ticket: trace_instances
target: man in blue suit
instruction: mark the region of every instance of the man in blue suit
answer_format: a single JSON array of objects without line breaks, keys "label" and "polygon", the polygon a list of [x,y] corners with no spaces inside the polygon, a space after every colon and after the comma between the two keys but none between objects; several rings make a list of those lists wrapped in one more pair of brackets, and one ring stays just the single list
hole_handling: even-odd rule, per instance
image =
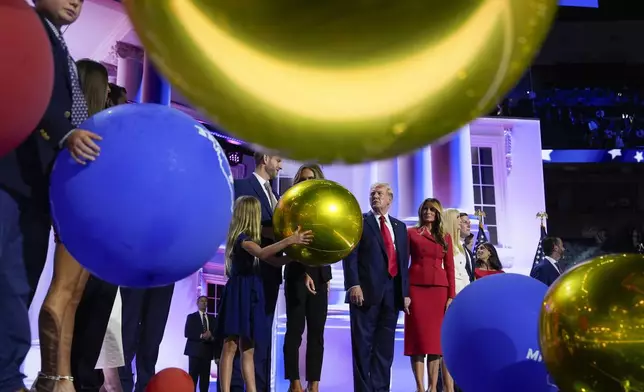
[{"label": "man in blue suit", "polygon": [[350,304],[350,311],[354,388],[354,392],[389,392],[391,371],[394,355],[395,332],[400,309],[408,312],[411,301],[409,297],[408,272],[409,254],[406,224],[388,215],[393,198],[393,192],[390,186],[384,183],[376,183],[371,187],[370,196],[371,211],[363,215],[363,234],[357,247],[343,262],[346,302]]},{"label": "man in blue suit", "polygon": [[[24,387],[22,375],[19,368],[31,346],[31,337],[27,309],[35,291],[46,260],[51,222],[49,207],[49,172],[58,151],[65,147],[69,149],[73,158],[82,164],[97,157],[100,150],[95,141],[100,139],[97,135],[77,127],[88,117],[88,109],[81,89],[74,62],[70,55],[60,29],[75,22],[81,13],[83,0],[34,0],[35,7],[50,41],[54,66],[54,79],[53,92],[42,90],[42,94],[51,94],[51,98],[44,114],[37,126],[24,142],[13,151],[0,158],[0,314],[7,316],[0,326],[0,391],[17,391]],[[61,376],[69,378],[70,374],[48,375],[48,377]]]},{"label": "man in blue suit", "polygon": [[[261,202],[262,226],[262,247],[274,243],[274,238],[272,226],[273,210],[277,204],[278,198],[272,188],[270,181],[276,178],[281,168],[282,159],[278,156],[273,156],[260,153],[256,153],[254,157],[255,161],[255,170],[249,177],[235,181],[234,186],[235,199],[241,196],[253,196]],[[273,266],[261,261],[260,266],[260,272],[263,282],[266,301],[266,313],[265,328],[272,330],[272,328],[279,290],[282,280],[282,268]],[[271,355],[271,341],[263,342],[256,342],[254,360],[255,358],[255,373],[257,392],[266,392],[270,391]],[[240,370],[239,357],[236,356],[233,366],[233,375],[231,385],[231,392],[243,392],[244,386]]]},{"label": "man in blue suit", "polygon": [[210,381],[211,365],[214,358],[216,349],[215,338],[216,319],[211,315],[207,313],[208,298],[205,296],[200,296],[197,301],[198,311],[187,316],[184,333],[187,340],[183,354],[189,357],[189,373],[193,381],[199,392],[208,392],[210,387]]},{"label": "man in blue suit", "polygon": [[530,276],[549,286],[554,283],[557,278],[561,275],[562,269],[559,262],[563,257],[565,249],[561,238],[553,237],[547,237],[542,241],[542,245],[545,256],[543,260],[535,266]]}]

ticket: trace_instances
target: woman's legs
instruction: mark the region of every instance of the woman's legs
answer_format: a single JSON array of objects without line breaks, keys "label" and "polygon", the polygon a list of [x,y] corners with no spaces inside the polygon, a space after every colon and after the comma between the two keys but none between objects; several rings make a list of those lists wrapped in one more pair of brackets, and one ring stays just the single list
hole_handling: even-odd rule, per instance
[{"label": "woman's legs", "polygon": [[[324,350],[324,329],[327,317],[328,309],[328,293],[324,290],[319,290],[315,295],[307,293],[306,312],[307,338],[306,365],[307,390],[310,392],[318,392],[323,362]],[[315,287],[326,288],[326,282],[317,281]]]},{"label": "woman's legs", "polygon": [[233,366],[233,361],[238,348],[238,337],[227,337],[224,341],[219,364],[218,383],[220,383],[220,392],[230,392]]},{"label": "woman's legs", "polygon": [[241,338],[239,346],[240,347],[242,375],[244,379],[246,387],[246,392],[257,392],[255,377],[254,354],[254,343],[247,339]]},{"label": "woman's legs", "polygon": [[299,352],[302,340],[302,335],[305,329],[306,304],[308,292],[301,278],[295,279],[287,277],[285,283],[286,323],[286,329],[283,347],[285,379],[290,381],[289,392],[302,392],[303,390],[300,380],[299,357]]},{"label": "woman's legs", "polygon": [[438,383],[439,375],[439,370],[441,357],[437,355],[428,355],[427,360],[427,367],[429,382],[429,392],[436,392]]},{"label": "woman's legs", "polygon": [[103,389],[107,392],[123,392],[118,372],[118,368],[103,368],[104,378],[104,382]]},{"label": "woman's legs", "polygon": [[454,392],[455,388],[454,387],[454,382],[452,377],[447,368],[443,359],[444,358],[441,358],[441,362],[443,379],[443,392]]},{"label": "woman's legs", "polygon": [[416,384],[416,392],[424,392],[424,384],[425,362],[425,355],[420,355],[418,356],[411,356],[410,359],[412,370]]},{"label": "woman's legs", "polygon": [[41,354],[41,371],[43,375],[36,380],[37,392],[56,391],[75,391],[71,381],[67,379],[57,381],[49,378],[58,376],[65,377],[71,376],[70,357],[76,309],[80,301],[89,274],[69,253],[62,244],[56,244],[54,260],[54,270],[51,284],[42,306],[39,317],[39,331]]}]

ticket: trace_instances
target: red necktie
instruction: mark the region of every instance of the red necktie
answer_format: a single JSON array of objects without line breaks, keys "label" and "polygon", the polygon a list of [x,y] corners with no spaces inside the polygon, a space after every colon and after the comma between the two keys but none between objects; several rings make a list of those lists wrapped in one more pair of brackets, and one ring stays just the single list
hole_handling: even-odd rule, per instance
[{"label": "red necktie", "polygon": [[386,224],[385,217],[381,215],[379,219],[380,219],[380,223],[381,235],[382,235],[388,260],[388,271],[391,277],[395,277],[398,272],[396,252],[391,234]]}]

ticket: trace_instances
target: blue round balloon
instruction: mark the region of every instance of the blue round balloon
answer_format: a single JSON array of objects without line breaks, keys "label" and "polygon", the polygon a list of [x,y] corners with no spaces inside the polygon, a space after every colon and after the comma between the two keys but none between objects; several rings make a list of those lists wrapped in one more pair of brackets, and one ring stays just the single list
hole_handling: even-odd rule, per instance
[{"label": "blue round balloon", "polygon": [[232,215],[233,179],[225,153],[209,131],[188,115],[166,106],[151,104],[129,104],[115,107],[95,115],[78,127],[94,132],[102,137],[100,157],[84,166],[75,162],[65,149],[57,158],[51,176],[50,195],[54,224],[61,241],[81,265],[100,278],[116,285],[144,288],[170,284],[189,276],[214,257],[226,237],[228,225]]},{"label": "blue round balloon", "polygon": [[485,277],[470,284],[457,295],[446,312],[442,327],[441,342],[445,362],[457,385],[468,392],[551,392],[553,387],[539,351],[538,332],[539,311],[547,290],[547,286],[531,277],[517,274],[505,273]]}]

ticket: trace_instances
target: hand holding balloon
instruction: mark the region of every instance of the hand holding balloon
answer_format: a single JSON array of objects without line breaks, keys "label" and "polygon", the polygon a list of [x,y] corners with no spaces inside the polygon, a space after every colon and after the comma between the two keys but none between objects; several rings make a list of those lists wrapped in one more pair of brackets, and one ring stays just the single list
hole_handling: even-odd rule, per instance
[{"label": "hand holding balloon", "polygon": [[85,165],[87,160],[94,161],[100,155],[100,148],[94,141],[98,141],[102,140],[102,137],[93,132],[81,129],[74,129],[65,142],[68,149],[73,159],[80,164]]},{"label": "hand holding balloon", "polygon": [[303,231],[300,225],[297,229],[287,240],[290,245],[307,245],[311,243],[313,239],[313,235],[312,230]]}]

